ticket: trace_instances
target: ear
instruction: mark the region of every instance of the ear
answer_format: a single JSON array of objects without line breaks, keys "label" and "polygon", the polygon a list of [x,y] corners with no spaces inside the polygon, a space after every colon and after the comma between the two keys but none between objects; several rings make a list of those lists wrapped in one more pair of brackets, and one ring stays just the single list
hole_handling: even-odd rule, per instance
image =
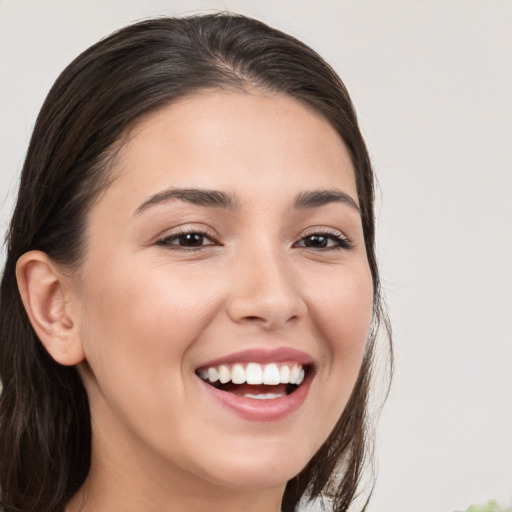
[{"label": "ear", "polygon": [[72,293],[69,279],[60,272],[56,264],[44,253],[40,251],[29,251],[19,258],[16,269],[16,276],[21,297],[32,326],[43,345],[56,362],[68,366],[75,365],[81,362],[84,358],[83,346],[79,334],[79,319],[73,311],[80,311],[75,303],[77,299]]}]

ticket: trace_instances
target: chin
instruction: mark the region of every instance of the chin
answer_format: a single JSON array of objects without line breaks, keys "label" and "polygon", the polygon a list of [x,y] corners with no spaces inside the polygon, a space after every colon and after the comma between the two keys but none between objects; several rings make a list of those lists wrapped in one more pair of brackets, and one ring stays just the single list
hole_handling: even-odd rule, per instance
[{"label": "chin", "polygon": [[278,448],[269,441],[268,446],[262,447],[260,442],[250,444],[243,450],[232,449],[229,454],[223,456],[217,452],[216,456],[212,453],[208,460],[203,461],[204,465],[201,472],[211,482],[227,487],[243,490],[253,490],[284,485],[298,474],[308,463],[314,453],[305,453],[304,446],[290,446],[287,442],[282,440]]},{"label": "chin", "polygon": [[267,461],[264,465],[259,465],[248,463],[241,465],[233,465],[224,469],[221,474],[217,474],[211,475],[212,482],[230,488],[237,489],[243,491],[248,491],[287,485],[288,481],[296,476],[301,470],[303,466],[285,464],[281,461]]}]

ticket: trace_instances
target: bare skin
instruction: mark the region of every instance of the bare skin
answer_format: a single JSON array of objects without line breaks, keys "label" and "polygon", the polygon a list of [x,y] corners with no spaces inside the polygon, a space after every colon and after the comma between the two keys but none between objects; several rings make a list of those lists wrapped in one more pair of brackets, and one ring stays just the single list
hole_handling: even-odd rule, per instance
[{"label": "bare skin", "polygon": [[[89,213],[85,260],[77,275],[68,276],[35,252],[20,262],[19,275],[28,282],[26,296],[32,288],[41,296],[30,315],[35,326],[45,313],[36,311],[38,303],[47,304],[46,329],[35,327],[50,353],[63,364],[78,364],[91,404],[93,436],[92,467],[85,484],[67,506],[67,512],[182,512],[204,510],[211,512],[278,512],[287,481],[299,473],[326,439],[344,409],[360,369],[372,314],[372,281],[365,250],[353,169],[346,147],[332,127],[321,116],[291,98],[259,92],[206,91],[184,99],[142,120],[133,130],[114,170],[116,177]],[[311,357],[314,369],[303,403],[288,414],[264,421],[250,420],[213,399],[197,372],[206,362],[249,349],[259,351],[295,349]],[[221,191],[223,204],[202,204],[167,193],[176,190]],[[328,200],[300,204],[299,199],[318,191],[335,191]],[[33,284],[38,280],[52,284],[53,288]],[[60,342],[52,337],[58,326]]]}]

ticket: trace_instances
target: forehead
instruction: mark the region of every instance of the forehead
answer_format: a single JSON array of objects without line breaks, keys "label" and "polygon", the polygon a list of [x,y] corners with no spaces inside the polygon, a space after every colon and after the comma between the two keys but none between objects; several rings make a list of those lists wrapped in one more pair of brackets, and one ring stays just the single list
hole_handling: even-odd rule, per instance
[{"label": "forehead", "polygon": [[295,188],[319,188],[340,187],[355,194],[356,188],[353,167],[347,148],[338,133],[322,115],[308,106],[288,96],[257,91],[252,92],[208,90],[181,99],[145,117],[130,130],[117,161],[113,188],[121,187],[123,195],[139,196],[154,193],[160,188],[182,186],[269,193],[272,197],[285,186]]}]

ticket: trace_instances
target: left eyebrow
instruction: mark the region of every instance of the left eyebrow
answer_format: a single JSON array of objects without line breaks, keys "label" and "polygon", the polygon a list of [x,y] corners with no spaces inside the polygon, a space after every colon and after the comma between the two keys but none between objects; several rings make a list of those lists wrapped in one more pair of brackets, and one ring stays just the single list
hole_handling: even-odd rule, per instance
[{"label": "left eyebrow", "polygon": [[311,191],[300,193],[296,198],[293,205],[295,209],[304,209],[320,207],[330,203],[336,202],[345,204],[354,209],[360,213],[360,208],[352,197],[345,193],[339,190],[317,190],[315,191]]}]

